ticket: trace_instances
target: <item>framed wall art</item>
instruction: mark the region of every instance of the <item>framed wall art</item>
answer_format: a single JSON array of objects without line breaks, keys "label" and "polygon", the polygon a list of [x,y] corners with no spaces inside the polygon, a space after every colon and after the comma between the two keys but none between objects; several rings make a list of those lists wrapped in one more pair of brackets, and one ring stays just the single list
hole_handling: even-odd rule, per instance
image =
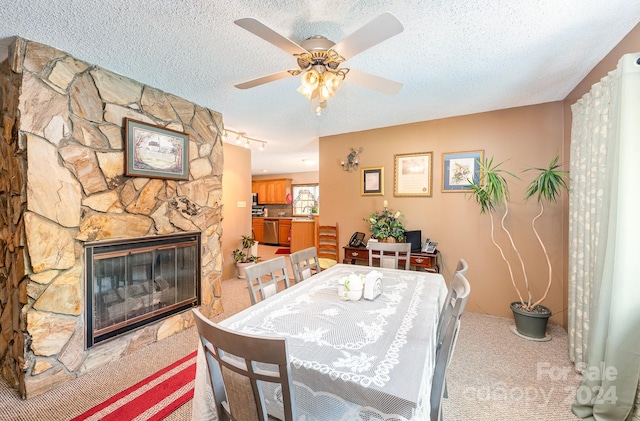
[{"label": "framed wall art", "polygon": [[188,180],[189,173],[188,168],[188,134],[135,120],[125,118],[125,158],[126,162],[124,175],[131,176],[183,180]]},{"label": "framed wall art", "polygon": [[470,187],[469,179],[475,182],[478,182],[480,175],[480,163],[483,159],[483,150],[476,151],[445,153],[443,155],[443,179],[442,192],[470,192]]},{"label": "framed wall art", "polygon": [[432,170],[433,152],[420,152],[422,153],[398,154],[394,155],[395,160],[394,177],[394,196],[399,197],[413,197],[432,197]]},{"label": "framed wall art", "polygon": [[361,195],[365,196],[384,195],[384,167],[371,167],[367,168],[361,168]]}]

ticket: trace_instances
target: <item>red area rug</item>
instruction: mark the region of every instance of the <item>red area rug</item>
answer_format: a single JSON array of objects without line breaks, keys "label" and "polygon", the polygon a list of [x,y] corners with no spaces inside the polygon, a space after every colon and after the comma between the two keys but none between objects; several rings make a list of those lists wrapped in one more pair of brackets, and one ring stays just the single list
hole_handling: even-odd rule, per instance
[{"label": "red area rug", "polygon": [[193,398],[196,363],[196,351],[127,389],[71,420],[71,421],[92,420],[110,420],[117,421],[138,419],[160,421]]},{"label": "red area rug", "polygon": [[280,248],[276,250],[275,254],[282,254],[286,255],[290,254],[290,249],[288,248]]}]

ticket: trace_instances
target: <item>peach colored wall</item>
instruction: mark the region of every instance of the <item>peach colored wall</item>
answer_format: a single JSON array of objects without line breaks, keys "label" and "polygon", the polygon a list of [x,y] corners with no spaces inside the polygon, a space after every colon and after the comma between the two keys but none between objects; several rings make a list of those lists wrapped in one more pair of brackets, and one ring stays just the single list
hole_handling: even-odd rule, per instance
[{"label": "peach colored wall", "polygon": [[[231,255],[232,250],[239,246],[241,235],[251,235],[251,151],[245,148],[229,144],[224,144],[223,190],[223,220],[222,224],[223,230],[222,240],[223,256],[223,280],[235,277],[235,263]],[[246,207],[238,208],[238,200],[246,202]]]},{"label": "peach colored wall", "polygon": [[[468,274],[473,290],[467,308],[472,311],[510,317],[509,303],[517,298],[510,281],[507,269],[498,252],[490,243],[490,222],[488,216],[480,215],[479,209],[466,193],[442,193],[442,153],[483,149],[486,157],[494,156],[498,162],[506,160],[504,168],[518,174],[525,166],[546,166],[557,153],[563,163],[563,115],[561,101],[544,104],[450,118],[320,138],[320,187],[322,191],[322,213],[319,221],[324,224],[340,222],[340,245],[344,246],[354,231],[370,232],[364,219],[371,212],[382,209],[383,200],[388,200],[390,209],[403,211],[407,229],[421,229],[423,236],[438,241],[443,260],[442,273],[448,282],[459,257],[465,258],[470,266]],[[524,173],[522,181],[510,183],[513,200],[512,213],[507,225],[514,229],[515,240],[526,262],[535,297],[542,293],[547,279],[544,257],[530,230],[530,220],[539,210],[535,202],[523,204],[521,199],[529,177]],[[394,154],[433,151],[433,175],[432,198],[394,198]],[[564,246],[562,205],[548,207],[538,226],[552,257],[554,285],[545,304],[554,312],[553,322],[560,323],[566,300],[563,294]],[[384,196],[360,196],[360,171],[349,173],[341,170],[339,163],[348,153],[350,147],[365,148],[359,156],[361,167],[384,167]],[[506,239],[498,232],[495,237],[502,243]]]},{"label": "peach colored wall", "polygon": [[[570,158],[570,149],[572,118],[571,106],[586,93],[590,91],[592,85],[596,83],[610,72],[616,68],[619,60],[624,54],[633,53],[640,51],[640,24],[635,26],[605,58],[593,68],[591,72],[584,78],[564,100],[563,104],[564,120],[564,152],[568,163]],[[566,208],[565,223],[566,231],[565,235],[568,239],[568,202]],[[568,326],[568,321],[566,313],[563,321],[563,325]],[[566,269],[563,278],[568,280],[568,269]],[[568,297],[568,286],[566,283],[564,294]],[[568,257],[568,242],[565,252]]]}]

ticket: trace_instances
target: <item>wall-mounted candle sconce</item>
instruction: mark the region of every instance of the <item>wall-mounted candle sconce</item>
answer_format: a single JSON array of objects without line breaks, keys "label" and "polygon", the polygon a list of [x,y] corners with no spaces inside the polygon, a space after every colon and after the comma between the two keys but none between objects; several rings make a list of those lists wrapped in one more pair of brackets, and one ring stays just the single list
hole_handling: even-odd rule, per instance
[{"label": "wall-mounted candle sconce", "polygon": [[343,171],[351,172],[358,169],[359,163],[357,156],[359,154],[364,150],[361,146],[358,150],[351,148],[351,151],[347,157],[346,161],[342,159],[341,164]]}]

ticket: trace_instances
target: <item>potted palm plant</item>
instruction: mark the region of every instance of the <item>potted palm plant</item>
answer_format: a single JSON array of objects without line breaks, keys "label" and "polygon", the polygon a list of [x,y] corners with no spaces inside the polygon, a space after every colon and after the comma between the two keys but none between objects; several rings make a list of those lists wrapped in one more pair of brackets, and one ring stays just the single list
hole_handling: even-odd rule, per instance
[{"label": "potted palm plant", "polygon": [[[536,228],[536,221],[544,214],[544,202],[551,204],[556,203],[562,192],[568,190],[566,179],[568,172],[561,169],[557,155],[551,161],[547,168],[527,168],[522,172],[534,172],[535,176],[526,189],[525,201],[535,196],[541,210],[532,220],[532,230],[545,256],[548,272],[548,280],[544,294],[536,300],[532,296],[524,262],[510,232],[505,225],[505,221],[509,213],[509,191],[506,176],[518,178],[516,175],[501,168],[502,163],[494,163],[493,158],[488,158],[480,163],[480,177],[476,182],[470,180],[472,197],[480,207],[481,214],[489,214],[491,221],[491,239],[507,266],[512,284],[520,300],[510,304],[513,313],[517,331],[522,336],[533,339],[544,339],[548,320],[551,315],[550,309],[540,304],[546,299],[552,283],[552,265],[546,248]],[[521,290],[515,280],[513,269],[502,248],[495,240],[493,213],[501,206],[505,208],[500,224],[502,229],[506,235],[521,267],[523,278],[524,289]]]},{"label": "potted palm plant", "polygon": [[244,267],[254,264],[259,260],[259,256],[257,256],[257,250],[254,250],[255,246],[257,246],[257,241],[251,236],[247,236],[243,235],[241,238],[241,247],[234,250],[232,252],[233,257],[236,263],[236,266],[238,270],[238,278],[245,278]]}]

